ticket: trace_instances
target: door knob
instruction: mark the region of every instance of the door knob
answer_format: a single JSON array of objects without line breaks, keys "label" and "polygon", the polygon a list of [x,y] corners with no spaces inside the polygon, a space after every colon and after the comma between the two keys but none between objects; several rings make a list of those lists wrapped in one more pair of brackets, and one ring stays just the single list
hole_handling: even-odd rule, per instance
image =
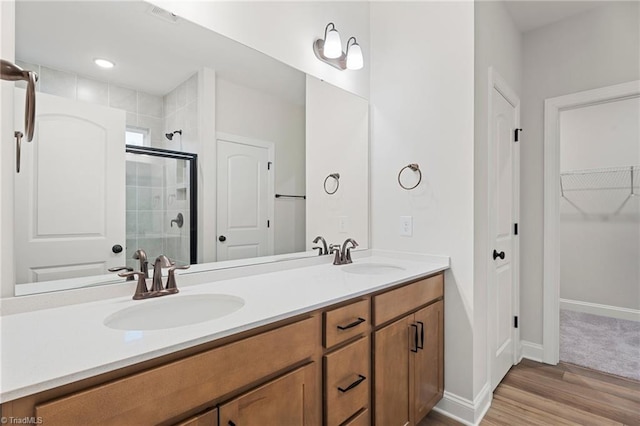
[{"label": "door knob", "polygon": [[226,237],[224,235],[220,235],[218,239],[221,243],[222,242],[226,241]]},{"label": "door knob", "polygon": [[117,244],[112,246],[112,252],[116,254],[121,253],[123,251],[123,247],[121,245]]},{"label": "door knob", "polygon": [[495,261],[498,257],[502,260],[504,260],[505,256],[505,252],[503,251],[502,251],[498,253],[497,250],[494,249],[493,254],[493,258]]}]

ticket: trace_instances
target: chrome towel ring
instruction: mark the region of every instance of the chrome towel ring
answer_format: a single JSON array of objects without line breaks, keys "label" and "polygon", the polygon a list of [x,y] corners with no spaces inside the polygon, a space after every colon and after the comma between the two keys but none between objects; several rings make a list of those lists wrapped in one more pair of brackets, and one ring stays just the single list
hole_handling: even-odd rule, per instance
[{"label": "chrome towel ring", "polygon": [[[422,178],[422,174],[418,164],[414,163],[412,163],[402,168],[398,174],[398,182],[401,187],[406,190],[412,190],[416,188],[421,182]],[[416,184],[410,187],[404,185],[401,180],[401,177],[405,169],[409,169],[413,171],[418,173],[419,176],[418,181]]]},{"label": "chrome towel ring", "polygon": [[[339,182],[340,174],[338,173],[334,173],[330,174],[325,178],[323,186],[324,186],[324,189],[327,194],[332,195],[336,193],[338,191],[339,187]],[[336,187],[333,191],[329,191],[327,188],[327,183],[330,178],[334,179],[336,183]]]}]

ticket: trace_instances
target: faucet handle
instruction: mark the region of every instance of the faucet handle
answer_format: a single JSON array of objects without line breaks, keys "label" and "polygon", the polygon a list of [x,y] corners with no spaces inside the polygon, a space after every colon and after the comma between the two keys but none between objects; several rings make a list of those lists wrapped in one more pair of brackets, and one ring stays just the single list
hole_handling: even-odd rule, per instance
[{"label": "faucet handle", "polygon": [[330,252],[329,253],[331,254],[335,253],[333,264],[338,265],[342,264],[341,257],[340,249],[340,245],[336,245],[332,244],[329,247]]},{"label": "faucet handle", "polygon": [[138,280],[135,292],[133,298],[134,300],[138,300],[144,298],[146,293],[148,293],[148,288],[146,284],[146,274],[141,271],[131,271],[117,274],[121,277],[127,277],[127,281],[133,280],[136,275]]},{"label": "faucet handle", "polygon": [[175,264],[168,269],[168,274],[167,283],[165,289],[166,293],[177,293],[179,292],[176,281],[175,274],[175,270],[183,270],[187,269],[191,266],[189,265],[176,266]]},{"label": "faucet handle", "polygon": [[[133,267],[123,266],[119,266],[117,267],[113,267],[108,269],[109,272],[130,271],[128,272],[133,271]],[[135,276],[131,275],[127,275],[117,274],[122,277],[126,276],[127,277],[127,281],[133,281]]]}]

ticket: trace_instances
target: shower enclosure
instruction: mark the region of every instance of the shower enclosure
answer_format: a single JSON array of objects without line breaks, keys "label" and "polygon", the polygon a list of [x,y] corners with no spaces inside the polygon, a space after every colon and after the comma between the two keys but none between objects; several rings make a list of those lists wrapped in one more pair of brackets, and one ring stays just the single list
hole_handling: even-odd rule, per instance
[{"label": "shower enclosure", "polygon": [[196,177],[197,155],[193,154],[156,148],[126,145],[126,248],[127,266],[138,268],[137,261],[131,258],[138,248],[144,249],[151,261],[162,253],[178,263],[191,264],[196,263],[197,255],[197,181]]}]

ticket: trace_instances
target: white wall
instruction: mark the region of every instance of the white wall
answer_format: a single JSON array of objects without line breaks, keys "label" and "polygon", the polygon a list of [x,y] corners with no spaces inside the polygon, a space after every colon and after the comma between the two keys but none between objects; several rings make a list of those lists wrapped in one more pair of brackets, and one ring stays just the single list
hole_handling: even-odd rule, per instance
[{"label": "white wall", "polygon": [[[306,92],[306,139],[307,143],[306,158],[307,179],[306,184],[307,206],[306,215],[306,243],[309,250],[313,245],[312,240],[319,235],[323,236],[328,243],[341,244],[346,238],[353,238],[363,248],[369,248],[369,159],[368,155],[369,143],[369,105],[367,100],[307,75]],[[333,173],[340,173],[338,190],[332,195],[325,193],[324,186],[325,177]],[[330,178],[327,187],[332,190]],[[340,224],[341,218],[344,222],[344,228]]]},{"label": "white wall", "polygon": [[522,113],[523,141],[521,147],[521,225],[520,229],[521,247],[521,339],[535,343],[542,344],[543,198],[543,101],[548,98],[639,79],[640,75],[640,35],[639,4],[635,2],[613,2],[560,22],[525,33],[523,38],[524,64],[522,103]]},{"label": "white wall", "polygon": [[[368,98],[369,92],[369,2],[325,2],[321,1],[285,2],[262,1],[258,2],[234,1],[210,2],[169,0],[152,0],[150,2],[185,18],[273,57],[308,74],[324,80],[358,95]],[[344,44],[350,36],[355,36],[363,51],[365,63],[364,69],[359,71],[341,71],[321,62],[315,57],[312,47],[314,40],[324,37],[324,29],[329,22],[333,22],[340,33]]]},{"label": "white wall", "polygon": [[475,110],[474,129],[475,135],[474,158],[474,209],[475,213],[474,228],[474,323],[476,327],[474,333],[474,389],[476,393],[489,378],[484,367],[488,361],[487,337],[485,332],[487,328],[487,272],[489,254],[488,249],[488,171],[489,75],[488,70],[491,66],[507,83],[514,93],[520,96],[522,89],[522,37],[510,16],[503,2],[491,1],[484,1],[475,3]]},{"label": "white wall", "polygon": [[[305,106],[295,104],[284,99],[218,78],[216,90],[216,131],[275,143],[275,193],[297,195],[305,195]],[[305,201],[301,199],[275,199],[274,241],[275,254],[279,254],[305,251]]]},{"label": "white wall", "polygon": [[[8,199],[13,201],[15,164],[15,150],[13,100],[13,93],[14,83],[0,80],[0,193],[2,200],[0,207],[0,297],[12,297],[14,292],[13,237],[13,202],[4,202]],[[15,2],[11,0],[0,2],[0,58],[13,62],[15,53],[14,42],[14,32]]]},{"label": "white wall", "polygon": [[[640,257],[640,200],[632,197],[618,215],[613,214],[630,193],[630,172],[583,175],[578,179],[568,177],[565,181],[565,189],[588,186],[601,189],[565,192],[566,197],[591,216],[585,217],[565,200],[561,200],[560,235],[560,256],[561,262],[560,295],[562,299],[640,310],[640,271],[638,265]],[[640,98],[633,98],[560,112],[560,156],[561,172],[616,167],[640,166]],[[622,188],[618,190],[602,190],[606,187]]]},{"label": "white wall", "polygon": [[[473,368],[474,306],[473,236],[474,228],[474,129],[473,125],[474,73],[474,6],[472,2],[373,2],[371,6],[371,123],[371,196],[372,244],[374,248],[447,255],[451,256],[451,268],[445,275],[445,296],[447,307],[445,311],[445,390],[468,400],[474,400]],[[399,188],[397,177],[399,170],[409,163],[418,163],[423,173],[422,184],[412,192]],[[399,216],[413,216],[413,237],[399,236]]]}]

